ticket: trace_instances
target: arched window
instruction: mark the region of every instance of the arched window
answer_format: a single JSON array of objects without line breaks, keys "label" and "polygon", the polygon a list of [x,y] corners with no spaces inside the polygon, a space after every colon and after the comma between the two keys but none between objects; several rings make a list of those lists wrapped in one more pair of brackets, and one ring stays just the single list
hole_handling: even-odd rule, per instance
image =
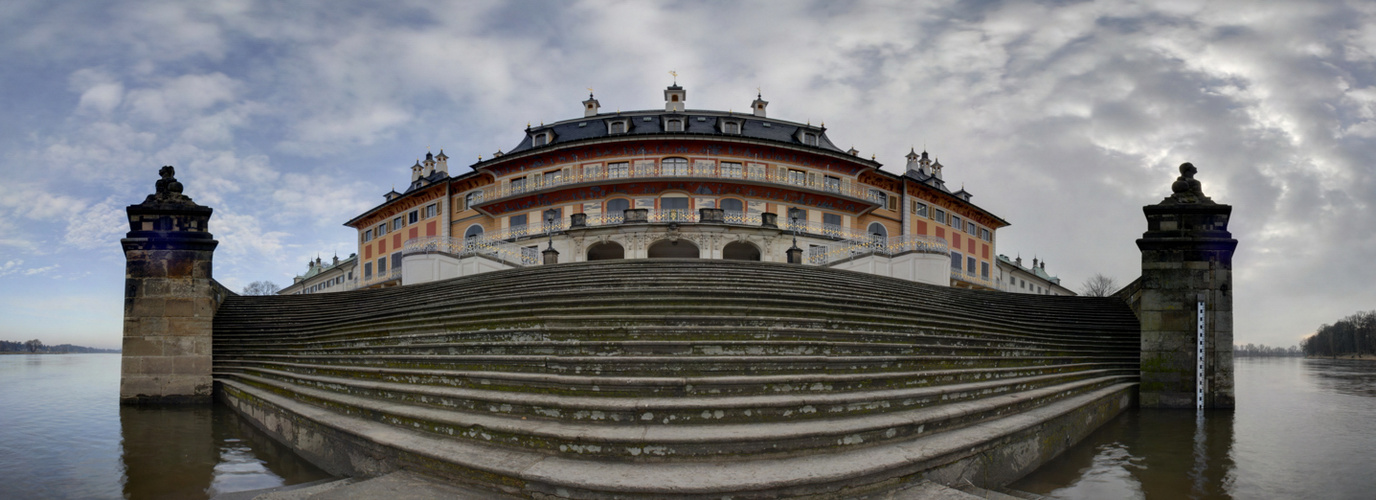
[{"label": "arched window", "polygon": [[661,174],[667,176],[685,176],[690,174],[688,166],[688,161],[684,158],[666,158],[662,160],[661,170]]},{"label": "arched window", "polygon": [[689,222],[693,221],[688,198],[682,195],[666,195],[660,199],[660,220],[666,222]]},{"label": "arched window", "polygon": [[881,224],[877,222],[873,222],[868,227],[867,231],[871,236],[873,238],[877,240],[882,239],[887,239],[887,229]]},{"label": "arched window", "polygon": [[757,261],[761,260],[761,254],[758,248],[749,243],[743,242],[731,242],[724,246],[722,252],[722,258],[726,260],[736,260]]},{"label": "arched window", "polygon": [[467,229],[464,234],[465,240],[479,238],[483,235],[484,231],[483,226],[476,224],[474,224]]},{"label": "arched window", "polygon": [[724,198],[719,201],[721,209],[728,212],[744,212],[744,205],[742,201],[738,199],[728,198]]},{"label": "arched window", "polygon": [[647,258],[683,258],[694,259],[699,258],[699,248],[691,242],[681,239],[676,241],[664,240],[659,241],[651,245],[647,250]]},{"label": "arched window", "polygon": [[[678,120],[667,120],[667,131],[672,132],[683,132],[683,125],[681,120]],[[673,96],[675,101],[677,100],[677,96]]]},{"label": "arched window", "polygon": [[624,259],[624,248],[619,244],[615,242],[596,243],[588,248],[587,260],[591,261],[598,260],[603,260]]},{"label": "arched window", "polygon": [[609,216],[620,217],[624,215],[624,211],[630,208],[630,203],[628,199],[620,198],[617,198],[606,201],[606,212]]}]

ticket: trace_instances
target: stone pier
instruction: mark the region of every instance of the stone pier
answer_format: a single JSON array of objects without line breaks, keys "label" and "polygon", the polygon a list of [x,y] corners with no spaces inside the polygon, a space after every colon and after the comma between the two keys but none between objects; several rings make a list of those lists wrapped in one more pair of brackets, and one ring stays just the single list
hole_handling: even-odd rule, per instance
[{"label": "stone pier", "polygon": [[[1140,282],[1141,366],[1140,403],[1142,407],[1173,408],[1193,408],[1197,406],[1198,356],[1203,353],[1203,407],[1208,408],[1234,408],[1233,376],[1232,259],[1237,243],[1227,229],[1232,207],[1215,202],[1203,194],[1193,165],[1186,163],[1180,166],[1181,175],[1172,185],[1173,194],[1157,204],[1143,207],[1149,228],[1137,242],[1142,255],[1142,274]],[[1202,348],[1198,340],[1201,324],[1204,338]]]},{"label": "stone pier", "polygon": [[120,400],[126,404],[161,403],[208,403],[212,402],[211,355],[212,322],[215,310],[226,291],[212,281],[212,253],[218,243],[208,231],[208,221],[212,214],[211,208],[198,205],[182,193],[183,187],[174,177],[173,166],[161,168],[155,194],[149,195],[143,203],[126,207],[131,229],[121,241],[126,260],[123,354]]}]

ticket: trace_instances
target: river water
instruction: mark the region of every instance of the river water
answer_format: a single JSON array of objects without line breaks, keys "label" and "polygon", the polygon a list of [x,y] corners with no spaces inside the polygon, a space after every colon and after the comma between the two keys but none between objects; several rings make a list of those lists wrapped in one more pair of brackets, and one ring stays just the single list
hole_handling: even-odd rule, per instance
[{"label": "river water", "polygon": [[[1058,499],[1376,499],[1376,362],[1315,360],[1288,358],[1241,358],[1236,363],[1237,409],[1233,412],[1210,412],[1200,419],[1193,411],[1133,410],[1106,424],[1064,455],[1010,486]],[[156,498],[197,499],[225,493],[313,481],[328,476],[256,430],[223,406],[168,409],[122,407],[118,404],[119,354],[114,354],[0,355],[0,499]]]},{"label": "river water", "polygon": [[1207,412],[1201,420],[1192,410],[1132,410],[1103,426],[1072,449],[1010,487],[1059,499],[1376,499],[1376,362],[1351,360],[1311,360],[1295,358],[1238,358],[1235,364],[1236,409],[1232,412]]},{"label": "river water", "polygon": [[68,355],[0,355],[0,499],[205,499],[220,493],[257,489],[318,480],[329,476],[276,443],[221,405],[190,408],[151,409],[119,406],[120,354],[72,354]]}]

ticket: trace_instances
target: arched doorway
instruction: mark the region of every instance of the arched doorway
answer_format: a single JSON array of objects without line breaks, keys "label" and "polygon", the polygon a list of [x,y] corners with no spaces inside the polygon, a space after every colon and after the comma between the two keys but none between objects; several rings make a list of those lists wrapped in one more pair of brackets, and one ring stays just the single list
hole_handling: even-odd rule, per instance
[{"label": "arched doorway", "polygon": [[587,251],[587,261],[624,259],[624,248],[619,244],[615,242],[605,242],[592,245]]},{"label": "arched doorway", "polygon": [[677,241],[662,240],[653,244],[648,248],[647,255],[648,258],[685,258],[691,259],[700,257],[698,247],[689,241],[681,239]]},{"label": "arched doorway", "polygon": [[480,238],[483,234],[484,230],[482,226],[477,224],[474,224],[467,229],[464,234],[465,240]]},{"label": "arched doorway", "polygon": [[761,261],[761,254],[758,248],[749,243],[743,242],[731,242],[724,246],[722,252],[722,258],[726,260],[734,260],[757,261]]},{"label": "arched doorway", "polygon": [[887,229],[881,224],[877,222],[869,224],[867,232],[873,237],[882,239],[887,237]]}]

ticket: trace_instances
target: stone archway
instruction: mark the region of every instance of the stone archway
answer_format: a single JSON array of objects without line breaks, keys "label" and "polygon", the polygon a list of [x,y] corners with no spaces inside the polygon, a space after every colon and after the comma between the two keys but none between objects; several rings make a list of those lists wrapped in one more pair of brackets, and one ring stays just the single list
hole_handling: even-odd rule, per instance
[{"label": "stone archway", "polygon": [[700,250],[696,245],[689,241],[682,239],[675,241],[661,240],[649,246],[647,253],[647,258],[700,258]]},{"label": "stone archway", "polygon": [[619,243],[609,241],[595,244],[589,247],[587,254],[587,261],[604,260],[616,260],[625,258],[625,252],[623,247]]},{"label": "stone archway", "polygon": [[729,243],[722,248],[722,258],[726,260],[761,261],[761,251],[754,245],[749,243],[736,241]]}]

